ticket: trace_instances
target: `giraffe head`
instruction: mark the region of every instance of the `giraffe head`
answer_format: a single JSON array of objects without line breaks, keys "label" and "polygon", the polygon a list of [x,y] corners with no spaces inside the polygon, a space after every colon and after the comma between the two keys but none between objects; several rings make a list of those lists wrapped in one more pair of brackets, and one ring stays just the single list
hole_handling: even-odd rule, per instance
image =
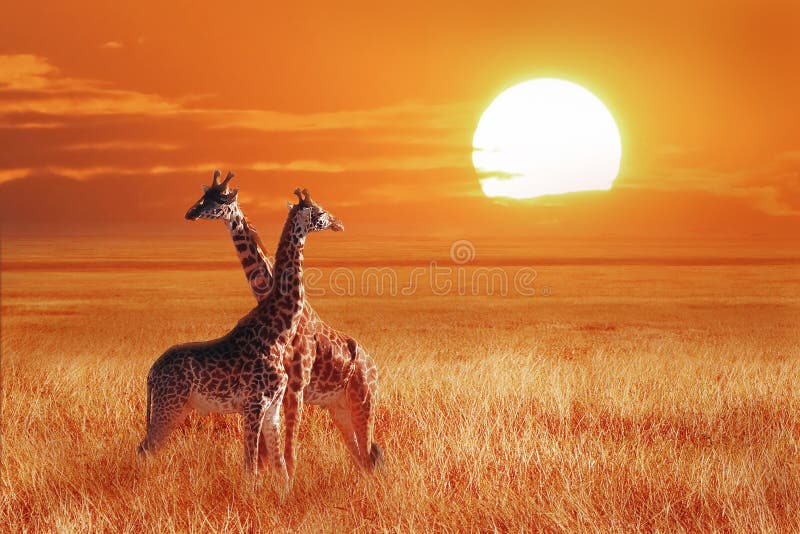
[{"label": "giraffe head", "polygon": [[228,188],[228,184],[235,175],[230,171],[222,182],[219,182],[220,172],[217,168],[214,172],[211,186],[202,185],[204,193],[200,198],[187,212],[185,216],[186,220],[207,219],[229,219],[236,209],[237,204],[238,186],[232,190]]},{"label": "giraffe head", "polygon": [[300,199],[296,205],[289,204],[290,216],[294,218],[300,229],[305,233],[321,231],[328,229],[335,231],[343,231],[344,227],[340,220],[327,211],[321,206],[313,201],[308,190],[298,188],[293,192]]}]

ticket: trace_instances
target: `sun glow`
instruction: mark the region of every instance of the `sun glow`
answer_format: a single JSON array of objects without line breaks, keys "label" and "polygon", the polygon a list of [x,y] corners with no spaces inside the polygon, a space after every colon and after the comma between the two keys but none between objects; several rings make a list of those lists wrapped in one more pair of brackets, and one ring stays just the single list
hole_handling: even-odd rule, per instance
[{"label": "sun glow", "polygon": [[490,197],[528,198],[569,192],[610,189],[619,171],[621,155],[621,140],[615,121],[601,101],[583,87],[570,82],[554,79],[537,79],[518,84],[501,93],[483,113],[476,129],[473,140],[473,161],[484,193]]}]

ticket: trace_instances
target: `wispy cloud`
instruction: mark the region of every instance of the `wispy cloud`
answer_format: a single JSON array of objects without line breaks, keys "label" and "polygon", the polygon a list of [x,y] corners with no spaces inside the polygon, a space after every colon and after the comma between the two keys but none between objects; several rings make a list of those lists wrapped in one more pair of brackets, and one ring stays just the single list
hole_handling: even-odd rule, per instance
[{"label": "wispy cloud", "polygon": [[52,79],[59,71],[46,60],[39,56],[27,54],[19,54],[15,55],[0,55],[0,90],[46,90],[52,83]]},{"label": "wispy cloud", "polygon": [[[431,104],[413,101],[375,108],[306,113],[259,109],[237,109],[205,105],[207,94],[172,97],[118,88],[104,81],[67,76],[45,57],[29,54],[0,55],[0,133],[7,142],[14,142],[24,158],[12,153],[0,154],[0,182],[31,178],[50,173],[80,181],[98,177],[155,174],[205,173],[216,165],[229,165],[240,171],[325,173],[460,170],[464,182],[473,187],[469,154],[469,133],[475,109],[475,103]],[[769,161],[736,169],[711,167],[703,150],[675,144],[654,151],[655,161],[651,171],[623,179],[619,186],[660,191],[704,191],[730,198],[742,198],[769,215],[797,215],[800,211],[800,181],[798,170],[800,149],[783,151]],[[415,193],[401,184],[389,183],[363,188],[361,196],[388,199],[396,195],[411,198]],[[466,194],[460,189],[446,190],[434,180],[427,194],[443,197]],[[110,40],[102,46],[113,50],[123,43]]]},{"label": "wispy cloud", "polygon": [[101,45],[101,48],[106,49],[120,49],[124,47],[125,46],[121,43],[117,41],[107,41]]},{"label": "wispy cloud", "polygon": [[179,99],[168,99],[154,94],[116,89],[101,81],[66,77],[44,57],[32,55],[0,55],[0,113],[35,113],[60,116],[118,114],[161,115],[179,115],[201,119],[212,129],[241,128],[262,131],[304,131],[348,129],[353,130],[395,126],[401,124],[407,128],[423,130],[445,130],[454,128],[463,123],[463,116],[471,108],[464,104],[448,105],[413,103],[370,109],[312,113],[306,114],[256,109],[207,108],[193,104],[207,95],[192,95]]},{"label": "wispy cloud", "polygon": [[79,167],[72,167],[56,165],[41,166],[35,169],[29,168],[10,169],[0,170],[0,183],[27,177],[34,174],[47,175],[55,175],[79,181],[83,181],[102,176],[131,176],[177,174],[201,174],[206,173],[211,169],[215,168],[215,164],[210,162],[179,166],[159,165],[138,168],[106,165]]},{"label": "wispy cloud", "polygon": [[14,120],[3,120],[2,115],[0,115],[0,128],[12,128],[18,130],[44,130],[61,128],[67,125],[64,122],[51,120],[26,121]]},{"label": "wispy cloud", "polygon": [[0,183],[7,181],[23,178],[28,176],[32,173],[32,169],[28,168],[12,168],[10,169],[0,169]]},{"label": "wispy cloud", "polygon": [[[21,180],[40,180],[55,176],[78,183],[127,177],[205,175],[216,166],[228,166],[243,174],[312,173],[326,175],[354,173],[419,173],[458,168],[469,174],[469,147],[462,146],[458,129],[471,109],[467,104],[433,105],[412,102],[376,108],[307,113],[295,113],[272,110],[217,108],[203,104],[209,95],[190,95],[178,98],[121,89],[101,81],[67,76],[42,56],[28,55],[0,55],[0,128],[6,128],[6,138],[19,149],[15,155],[0,156],[0,183]],[[408,199],[415,197],[415,186],[371,184],[352,196],[351,202],[358,203],[367,198],[389,199],[394,193]],[[439,182],[428,179],[426,188],[432,196]],[[259,146],[268,146],[267,157],[260,155]],[[115,44],[105,43],[104,48],[118,48]]]},{"label": "wispy cloud", "polygon": [[661,191],[705,191],[721,196],[745,199],[764,213],[775,216],[800,216],[800,150],[783,151],[749,164],[732,168],[731,161],[725,161],[725,167],[708,163],[708,156],[702,157],[703,153],[700,149],[671,145],[657,152],[658,156],[652,169],[637,176],[627,176],[623,187]]},{"label": "wispy cloud", "polygon": [[60,148],[64,150],[155,150],[178,150],[182,145],[175,143],[165,143],[141,141],[137,141],[115,140],[116,141],[90,142],[72,143],[64,145]]},{"label": "wispy cloud", "polygon": [[349,129],[367,129],[387,126],[399,123],[407,127],[414,127],[427,130],[458,128],[463,122],[463,115],[469,112],[469,106],[463,104],[453,105],[432,105],[416,103],[407,103],[401,105],[363,110],[348,110],[320,113],[298,114],[264,110],[215,110],[219,115],[219,122],[213,126],[219,128],[235,127],[266,131],[303,131]]},{"label": "wispy cloud", "polygon": [[61,176],[82,180],[89,179],[97,176],[106,175],[115,175],[119,176],[136,175],[153,175],[185,173],[183,174],[206,173],[210,169],[215,167],[214,163],[208,162],[179,166],[165,165],[156,165],[148,167],[134,168],[110,166],[104,166],[73,168],[55,166],[47,168],[45,170]]},{"label": "wispy cloud", "polygon": [[[300,160],[283,163],[262,161],[238,163],[234,165],[237,172],[255,171],[259,172],[280,171],[326,173],[366,172],[371,171],[427,171],[439,169],[449,169],[463,167],[463,161],[453,158],[425,160],[421,158],[397,162],[390,159],[356,160],[344,163],[334,163],[310,160]],[[80,167],[50,165],[37,168],[38,172],[49,173],[77,180],[85,180],[100,176],[115,175],[121,176],[132,175],[185,174],[204,174],[221,164],[217,162],[204,162],[188,165],[157,165],[136,167],[107,165]],[[0,183],[7,181],[26,177],[32,174],[34,169],[28,168],[0,170]],[[97,148],[99,144],[88,144],[82,147],[71,145],[72,149]],[[118,143],[106,143],[106,147],[116,147]],[[131,147],[122,145],[123,150]]]},{"label": "wispy cloud", "polygon": [[0,55],[0,114],[23,113],[35,113],[43,115],[73,116],[80,115],[131,114],[143,113],[153,115],[175,114],[180,112],[182,108],[180,103],[171,102],[157,95],[111,88],[102,82],[61,76],[60,71],[41,56],[29,55]]},{"label": "wispy cloud", "polygon": [[285,163],[260,161],[252,163],[243,163],[244,168],[260,171],[282,170],[295,171],[306,171],[332,173],[352,171],[389,171],[400,170],[404,171],[421,170],[429,170],[449,168],[468,168],[469,161],[458,155],[444,155],[435,157],[376,158],[354,159],[335,159],[331,161],[303,160],[292,161]]}]

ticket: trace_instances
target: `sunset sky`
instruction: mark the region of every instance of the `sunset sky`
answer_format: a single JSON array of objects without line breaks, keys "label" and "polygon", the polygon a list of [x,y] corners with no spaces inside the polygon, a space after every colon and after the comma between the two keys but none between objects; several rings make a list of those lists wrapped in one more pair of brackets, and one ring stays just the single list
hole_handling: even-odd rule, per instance
[{"label": "sunset sky", "polygon": [[[215,167],[236,171],[242,206],[260,228],[279,222],[296,184],[305,186],[356,235],[480,235],[576,237],[608,236],[800,238],[800,2],[534,2],[407,2],[396,5],[326,2],[302,9],[273,3],[175,2],[80,2],[16,3],[4,7],[0,30],[0,206],[4,234],[121,233],[173,234],[198,229],[182,217]],[[612,191],[573,194],[523,201],[488,199],[482,194],[471,160],[471,139],[481,113],[496,95],[515,83],[538,77],[564,78],[584,86],[603,101],[617,121],[622,139],[622,168]]]}]

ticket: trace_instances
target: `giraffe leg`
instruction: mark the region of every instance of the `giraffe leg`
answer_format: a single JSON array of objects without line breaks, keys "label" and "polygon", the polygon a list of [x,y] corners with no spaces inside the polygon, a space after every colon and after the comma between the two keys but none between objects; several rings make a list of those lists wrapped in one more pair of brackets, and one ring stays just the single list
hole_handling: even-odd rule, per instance
[{"label": "giraffe leg", "polygon": [[288,387],[283,402],[286,433],[285,440],[284,457],[287,469],[289,480],[293,480],[295,470],[296,452],[296,440],[303,413],[303,390],[295,391]]},{"label": "giraffe leg", "polygon": [[269,459],[276,471],[284,490],[288,490],[289,484],[289,479],[285,460],[280,447],[280,408],[285,392],[285,381],[271,399],[265,411],[265,415],[261,429],[262,440],[261,442],[265,448],[264,452],[258,454]]},{"label": "giraffe leg", "polygon": [[361,367],[356,370],[347,386],[345,391],[354,433],[358,444],[359,457],[359,464],[369,471],[381,466],[383,461],[383,451],[374,441],[373,436],[375,403],[377,399],[367,380],[368,369]]},{"label": "giraffe leg", "polygon": [[361,466],[361,458],[355,432],[354,431],[349,408],[330,407],[329,410],[334,424],[341,434],[347,448],[349,452],[358,465]]},{"label": "giraffe leg", "polygon": [[258,462],[258,467],[259,471],[266,470],[269,466],[269,460],[267,452],[268,448],[267,444],[263,430],[263,424],[262,426],[262,431],[259,435]]},{"label": "giraffe leg", "polygon": [[261,433],[263,422],[267,407],[267,403],[266,399],[261,398],[248,403],[243,410],[244,459],[244,469],[249,472],[255,475],[258,473],[258,464],[257,460],[259,439]]},{"label": "giraffe leg", "polygon": [[152,399],[152,407],[146,435],[139,447],[138,451],[140,455],[155,454],[162,446],[173,430],[183,422],[188,412],[187,404],[189,395],[187,387],[185,390],[164,392],[154,387]]}]

